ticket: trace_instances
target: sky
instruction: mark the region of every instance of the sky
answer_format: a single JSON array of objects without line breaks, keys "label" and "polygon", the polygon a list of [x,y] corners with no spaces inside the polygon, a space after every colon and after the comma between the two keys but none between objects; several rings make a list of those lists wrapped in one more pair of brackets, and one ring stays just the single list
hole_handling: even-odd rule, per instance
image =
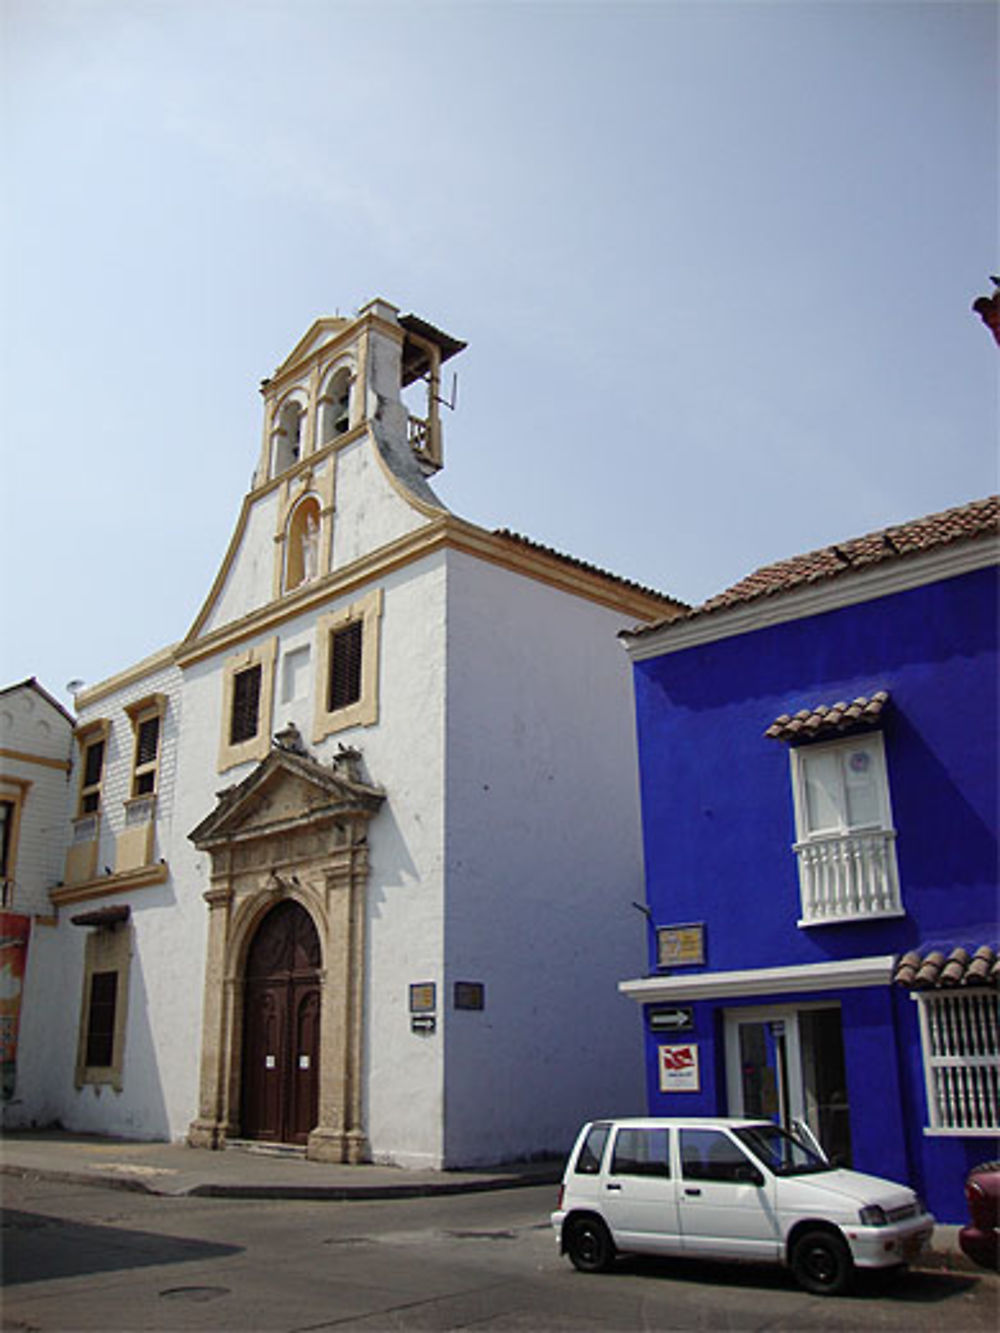
[{"label": "sky", "polygon": [[70,679],[93,684],[185,636],[223,558],[261,444],[262,406],[257,389],[319,315],[351,313],[377,295],[462,339],[456,411],[445,414],[445,469],[433,482],[444,503],[467,520],[512,531],[694,604],[764,564],[997,491],[998,350],[970,306],[1000,268],[998,236],[998,9],[991,1],[649,0],[0,0],[0,531],[3,566],[0,686],[34,676],[65,704]]}]

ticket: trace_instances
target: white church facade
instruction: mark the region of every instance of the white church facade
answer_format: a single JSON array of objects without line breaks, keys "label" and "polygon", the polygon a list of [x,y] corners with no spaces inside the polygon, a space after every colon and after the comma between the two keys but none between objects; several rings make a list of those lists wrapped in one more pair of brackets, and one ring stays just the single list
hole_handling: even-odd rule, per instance
[{"label": "white church facade", "polygon": [[[642,870],[631,684],[618,630],[671,615],[673,600],[504,532],[489,532],[450,513],[427,481],[442,466],[440,368],[465,344],[378,299],[350,318],[319,319],[265,384],[261,455],[223,564],[189,632],[179,643],[79,694],[64,862],[27,955],[15,1091],[3,1121],[188,1142],[211,1149],[241,1138],[303,1144],[309,1158],[445,1168],[563,1150],[583,1117],[642,1108],[643,1076],[631,1005],[615,998],[617,981],[643,965]],[[411,417],[402,390],[426,383],[427,414]]]}]

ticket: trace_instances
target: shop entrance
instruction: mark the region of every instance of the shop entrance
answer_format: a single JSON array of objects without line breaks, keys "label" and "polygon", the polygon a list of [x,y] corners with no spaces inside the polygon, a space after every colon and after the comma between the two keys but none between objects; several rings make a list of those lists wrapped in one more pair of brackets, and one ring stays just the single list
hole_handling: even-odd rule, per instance
[{"label": "shop entrance", "polygon": [[770,1118],[790,1130],[796,1121],[804,1122],[828,1155],[849,1166],[851,1158],[850,1127],[840,1007],[835,1005],[728,1010],[725,1015],[728,1105],[731,1115]]},{"label": "shop entrance", "polygon": [[284,901],[265,915],[250,945],[245,971],[241,1117],[241,1133],[244,1138],[304,1144],[317,1123],[320,1040],[320,948],[318,935],[309,914],[296,902]]}]

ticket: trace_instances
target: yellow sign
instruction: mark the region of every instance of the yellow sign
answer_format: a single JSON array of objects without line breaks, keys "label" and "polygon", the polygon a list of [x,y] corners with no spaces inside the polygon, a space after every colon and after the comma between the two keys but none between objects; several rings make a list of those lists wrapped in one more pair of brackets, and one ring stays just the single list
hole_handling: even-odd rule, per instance
[{"label": "yellow sign", "polygon": [[662,968],[680,966],[704,964],[705,960],[704,949],[704,925],[699,923],[672,927],[660,927],[657,932],[658,954],[658,966]]}]

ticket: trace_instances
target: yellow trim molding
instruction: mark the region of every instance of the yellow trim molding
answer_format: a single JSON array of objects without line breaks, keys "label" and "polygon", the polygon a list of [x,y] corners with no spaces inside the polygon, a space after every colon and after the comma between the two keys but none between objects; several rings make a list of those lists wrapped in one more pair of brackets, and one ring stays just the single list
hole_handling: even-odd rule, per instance
[{"label": "yellow trim molding", "polygon": [[167,880],[170,868],[164,861],[138,869],[96,877],[85,881],[49,890],[49,897],[56,908],[79,902],[146,888],[161,884]]},{"label": "yellow trim molding", "polygon": [[[109,1085],[121,1092],[124,1057],[124,1043],[127,1019],[129,978],[132,949],[132,929],[130,923],[123,923],[112,929],[101,928],[89,930],[86,944],[75,1080],[78,1089],[86,1085]],[[107,972],[114,973],[116,977],[114,1020],[111,1060],[109,1066],[88,1066],[86,1060],[93,975]]]},{"label": "yellow trim molding", "polygon": [[68,773],[72,766],[71,761],[36,755],[0,746],[0,759],[5,758],[20,762],[57,769]]},{"label": "yellow trim molding", "polygon": [[[264,758],[270,749],[273,708],[274,675],[278,641],[276,637],[271,637],[262,643],[228,658],[224,664],[220,744],[217,771],[221,772],[245,761]],[[254,734],[245,740],[234,742],[230,739],[236,676],[254,667],[260,667],[260,684],[258,700],[257,728]]]},{"label": "yellow trim molding", "polygon": [[[376,588],[365,597],[335,612],[319,616],[316,629],[316,657],[317,665],[313,743],[321,742],[326,736],[354,725],[374,725],[378,719],[378,693],[382,588]],[[361,674],[360,696],[356,702],[335,710],[327,709],[327,702],[330,680],[333,637],[336,631],[358,621],[362,623]]]}]

